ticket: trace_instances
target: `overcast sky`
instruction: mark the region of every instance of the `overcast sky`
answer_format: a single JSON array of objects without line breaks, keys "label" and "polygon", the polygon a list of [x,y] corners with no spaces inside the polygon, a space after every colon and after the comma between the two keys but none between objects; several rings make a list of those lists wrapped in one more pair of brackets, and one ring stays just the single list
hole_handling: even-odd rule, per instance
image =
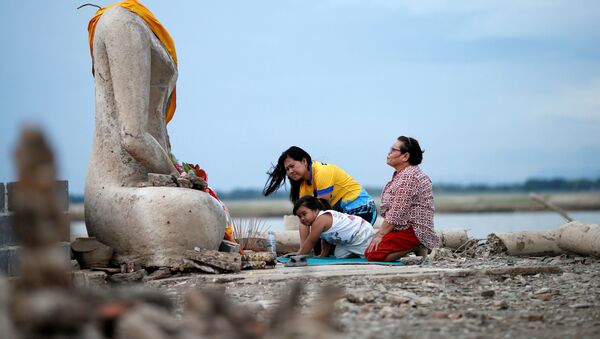
[{"label": "overcast sky", "polygon": [[[308,151],[314,159],[338,164],[365,186],[383,186],[393,171],[385,163],[386,152],[399,134],[416,137],[426,151],[422,166],[435,183],[502,183],[523,181],[531,177],[600,177],[600,1],[426,1],[377,0],[169,1],[143,1],[173,36],[179,57],[178,110],[168,127],[174,154],[182,161],[198,163],[209,172],[209,184],[217,190],[263,187],[269,167],[286,147],[297,145]],[[15,180],[13,151],[20,127],[27,122],[42,126],[58,155],[60,176],[70,181],[71,192],[82,194],[94,127],[94,87],[86,28],[95,8],[74,9],[85,1],[0,1],[0,96],[0,182]],[[96,4],[107,6],[113,2],[96,0]]]}]

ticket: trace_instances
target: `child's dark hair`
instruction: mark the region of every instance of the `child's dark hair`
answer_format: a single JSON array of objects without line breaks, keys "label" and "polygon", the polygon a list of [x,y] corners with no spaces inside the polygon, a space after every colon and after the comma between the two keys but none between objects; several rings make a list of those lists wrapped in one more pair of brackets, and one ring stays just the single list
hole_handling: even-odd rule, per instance
[{"label": "child's dark hair", "polygon": [[294,204],[293,210],[293,214],[296,215],[297,210],[302,206],[312,210],[327,210],[332,209],[328,201],[322,198],[318,198],[309,195],[305,195],[297,200]]}]

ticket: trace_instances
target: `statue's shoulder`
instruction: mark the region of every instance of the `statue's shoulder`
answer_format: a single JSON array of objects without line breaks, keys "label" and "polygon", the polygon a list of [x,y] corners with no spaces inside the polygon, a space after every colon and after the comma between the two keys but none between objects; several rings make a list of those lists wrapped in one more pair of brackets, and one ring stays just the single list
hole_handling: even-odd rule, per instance
[{"label": "statue's shoulder", "polygon": [[130,31],[139,29],[143,30],[147,30],[147,26],[143,20],[136,14],[122,7],[117,6],[107,10],[107,11],[103,13],[98,22],[96,28],[96,34],[118,33],[126,29]]}]

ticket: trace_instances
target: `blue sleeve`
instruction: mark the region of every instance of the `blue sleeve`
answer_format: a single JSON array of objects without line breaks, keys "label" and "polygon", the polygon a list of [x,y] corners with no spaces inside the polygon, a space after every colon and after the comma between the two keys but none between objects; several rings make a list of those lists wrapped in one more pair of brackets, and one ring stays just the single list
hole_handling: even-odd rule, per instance
[{"label": "blue sleeve", "polygon": [[316,190],[317,196],[319,196],[330,193],[332,192],[334,188],[333,186],[330,186],[324,189],[320,190]]}]

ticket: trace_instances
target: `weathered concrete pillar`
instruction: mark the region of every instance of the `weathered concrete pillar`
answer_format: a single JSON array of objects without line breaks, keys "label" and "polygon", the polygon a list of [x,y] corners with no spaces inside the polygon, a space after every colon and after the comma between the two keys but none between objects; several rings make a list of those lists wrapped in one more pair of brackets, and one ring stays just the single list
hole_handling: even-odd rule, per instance
[{"label": "weathered concrete pillar", "polygon": [[[19,253],[22,245],[18,239],[14,228],[13,217],[15,205],[15,192],[16,182],[6,183],[0,183],[0,274],[14,276],[18,274],[19,264]],[[56,182],[56,201],[61,210],[65,215],[65,220],[68,220],[69,195],[68,192],[68,181],[60,180]],[[67,262],[71,258],[69,240],[70,242],[70,228],[68,224],[63,227],[65,231],[59,235],[59,246],[64,249],[65,259]]]}]

